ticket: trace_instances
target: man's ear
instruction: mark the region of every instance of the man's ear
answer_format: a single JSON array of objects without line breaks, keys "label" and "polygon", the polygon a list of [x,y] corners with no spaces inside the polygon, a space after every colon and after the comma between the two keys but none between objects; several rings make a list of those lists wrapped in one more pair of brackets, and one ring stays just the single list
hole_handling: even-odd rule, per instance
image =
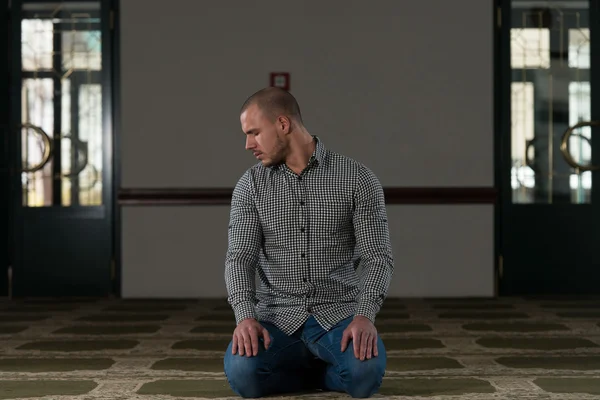
[{"label": "man's ear", "polygon": [[287,117],[283,116],[279,116],[277,119],[277,125],[281,130],[284,134],[288,134],[290,132],[291,128],[291,122]]}]

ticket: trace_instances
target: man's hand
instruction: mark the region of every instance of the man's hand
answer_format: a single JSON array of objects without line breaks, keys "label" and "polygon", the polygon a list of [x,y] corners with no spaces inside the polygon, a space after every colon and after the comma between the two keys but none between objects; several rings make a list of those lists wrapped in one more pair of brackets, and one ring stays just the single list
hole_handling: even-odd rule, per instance
[{"label": "man's hand", "polygon": [[378,356],[377,343],[378,336],[377,331],[373,323],[367,318],[363,316],[356,316],[344,331],[341,342],[341,351],[344,352],[348,345],[350,339],[354,340],[353,341],[354,355],[361,360],[370,359]]},{"label": "man's hand", "polygon": [[239,323],[234,331],[232,343],[232,354],[236,354],[239,349],[239,355],[243,356],[245,353],[247,357],[258,355],[259,345],[259,337],[263,337],[265,350],[268,349],[270,342],[270,336],[268,332],[256,319],[248,318]]}]

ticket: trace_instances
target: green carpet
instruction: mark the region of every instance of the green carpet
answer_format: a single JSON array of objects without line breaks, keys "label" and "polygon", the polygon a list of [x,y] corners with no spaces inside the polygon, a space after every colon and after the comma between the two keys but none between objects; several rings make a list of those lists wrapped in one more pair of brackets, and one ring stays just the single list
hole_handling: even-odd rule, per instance
[{"label": "green carpet", "polygon": [[442,348],[444,347],[443,343],[438,339],[420,338],[387,338],[384,343],[385,346],[388,351],[399,350],[431,349]]},{"label": "green carpet", "polygon": [[463,312],[448,312],[439,314],[439,318],[446,319],[460,319],[464,320],[477,319],[487,319],[485,320],[494,319],[502,319],[525,318],[529,318],[528,314],[520,312],[471,312],[465,311]]},{"label": "green carpet", "polygon": [[381,311],[388,310],[393,310],[397,311],[406,310],[407,306],[405,304],[391,301],[392,302],[385,302],[381,309]]},{"label": "green carpet", "polygon": [[0,325],[0,334],[10,334],[19,333],[29,328],[26,326],[18,326]]},{"label": "green carpet", "polygon": [[[0,323],[23,322],[39,321],[44,320],[50,318],[50,315],[0,315]],[[1,309],[0,312],[2,312]]]},{"label": "green carpet", "polygon": [[503,323],[472,323],[463,325],[463,329],[470,331],[504,332],[521,332],[525,333],[532,332],[566,331],[570,329],[563,324],[535,322],[505,322]]},{"label": "green carpet", "polygon": [[104,308],[103,311],[128,312],[140,312],[142,313],[147,312],[152,313],[168,311],[184,311],[187,307],[186,305],[174,304],[148,304],[150,305],[142,304],[121,304]]},{"label": "green carpet", "polygon": [[499,299],[495,298],[473,297],[436,297],[432,298],[423,298],[422,301],[426,303],[440,303],[444,302],[448,303],[467,304],[471,304],[475,303],[477,304],[481,304],[500,303]]},{"label": "green carpet", "polygon": [[553,393],[578,393],[585,394],[600,395],[600,378],[537,378],[532,382],[545,391]]},{"label": "green carpet", "polygon": [[140,343],[135,340],[88,340],[84,341],[78,340],[70,340],[68,341],[39,341],[26,343],[18,347],[19,350],[35,350],[46,351],[69,352],[101,351],[104,350],[117,350],[132,349]]},{"label": "green carpet", "polygon": [[384,306],[395,305],[401,306],[401,307],[405,305],[406,299],[395,297],[388,297],[385,301]]},{"label": "green carpet", "polygon": [[232,321],[232,316],[234,315],[230,312],[219,312],[217,313],[206,313],[197,317],[195,320],[198,321]]},{"label": "green carpet", "polygon": [[546,338],[530,338],[514,337],[508,338],[481,338],[476,341],[476,343],[484,347],[493,348],[528,349],[533,350],[561,350],[600,347],[600,345],[583,338],[560,338],[556,337]]},{"label": "green carpet", "polygon": [[212,310],[217,311],[224,311],[228,312],[231,310],[231,306],[229,304],[225,304],[223,305],[219,305],[215,307],[211,308]]},{"label": "green carpet", "polygon": [[560,312],[556,313],[558,317],[567,318],[577,318],[596,319],[600,319],[600,311],[574,311],[572,312]]},{"label": "green carpet", "polygon": [[53,312],[65,312],[78,310],[79,306],[75,304],[66,305],[60,304],[50,304],[48,305],[41,305],[31,306],[25,305],[17,306],[13,306],[6,308],[0,308],[0,312],[21,313],[34,313],[43,314]]},{"label": "green carpet", "polygon": [[211,351],[224,351],[226,350],[231,339],[229,336],[225,338],[215,338],[196,340],[191,340],[179,341],[174,343],[171,348],[177,350],[188,350]]},{"label": "green carpet", "polygon": [[143,334],[153,333],[158,332],[162,327],[158,325],[133,325],[129,326],[125,325],[116,325],[112,326],[108,325],[109,326],[69,326],[58,329],[52,332],[54,334],[90,335],[120,335]]},{"label": "green carpet", "polygon": [[154,315],[152,314],[101,314],[99,315],[95,315],[83,316],[77,319],[78,321],[97,322],[144,322],[163,321],[169,318],[169,315],[165,314]]},{"label": "green carpet", "polygon": [[552,356],[551,357],[537,356],[517,357],[519,356],[505,357],[500,357],[496,359],[496,362],[506,367],[513,368],[521,368],[552,369],[575,370],[579,371],[600,370],[600,356],[566,356]]},{"label": "green carpet", "polygon": [[233,396],[237,396],[229,387],[225,379],[221,379],[217,380],[213,379],[199,380],[173,380],[159,380],[145,384],[136,392],[141,395],[165,395],[177,397],[188,397],[215,398]]},{"label": "green carpet", "polygon": [[190,330],[190,333],[209,334],[232,334],[235,328],[235,323],[229,324],[212,324],[196,325],[194,328]]},{"label": "green carpet", "polygon": [[456,360],[448,357],[387,357],[387,370],[396,372],[417,371],[430,371],[440,369],[460,369],[465,367]]},{"label": "green carpet", "polygon": [[108,369],[114,365],[115,361],[109,358],[0,358],[0,371],[13,372],[28,372],[32,373],[51,372],[62,372],[88,370],[104,370]]},{"label": "green carpet", "polygon": [[417,378],[413,379],[389,379],[385,381],[380,390],[379,393],[383,395],[406,396],[456,396],[478,394],[490,394],[496,391],[492,385],[487,381],[473,378]]},{"label": "green carpet", "polygon": [[435,309],[448,309],[471,310],[484,310],[507,309],[514,309],[514,306],[510,304],[498,303],[479,304],[475,303],[447,303],[443,304],[434,304],[433,307]]},{"label": "green carpet", "polygon": [[[29,299],[0,303],[0,399],[87,400],[129,399],[146,400],[235,398],[223,376],[223,356],[235,327],[233,313],[224,299],[196,300],[153,300],[51,299],[47,301]],[[600,396],[600,384],[595,377],[600,376],[600,298],[546,298],[540,299],[388,299],[376,319],[376,326],[388,351],[386,376],[377,398],[408,398],[436,400],[468,399],[473,400],[535,398],[569,400],[582,400],[584,395]],[[284,399],[350,398],[339,394],[298,393]]]},{"label": "green carpet", "polygon": [[189,371],[223,372],[224,368],[224,362],[222,357],[216,358],[185,358],[169,358],[157,361],[150,368],[154,370],[168,370]]},{"label": "green carpet", "polygon": [[67,297],[51,298],[45,298],[28,298],[21,301],[15,301],[16,304],[22,304],[26,305],[29,304],[58,305],[74,304],[83,304],[92,303],[104,300],[99,298],[85,297],[73,297],[65,298]]},{"label": "green carpet", "polygon": [[380,321],[376,320],[375,324],[377,329],[379,333],[391,333],[414,332],[430,332],[434,330],[430,325],[414,323],[401,323],[393,321]]},{"label": "green carpet", "polygon": [[411,316],[407,313],[392,309],[383,309],[378,313],[377,318],[378,320],[393,319],[407,319]]},{"label": "green carpet", "polygon": [[83,380],[79,381],[71,380],[40,380],[12,381],[0,380],[0,399],[11,399],[35,397],[48,396],[73,396],[84,395],[97,387],[99,383],[89,380]]},{"label": "green carpet", "polygon": [[176,299],[178,298],[169,299],[147,298],[132,298],[128,299],[122,299],[117,302],[113,302],[113,305],[144,305],[148,306],[159,305],[187,305],[194,306],[201,302],[203,306],[208,306],[206,305],[213,304],[218,305],[227,304],[225,300],[221,298],[213,299],[203,299],[201,300],[193,298],[184,298]]}]

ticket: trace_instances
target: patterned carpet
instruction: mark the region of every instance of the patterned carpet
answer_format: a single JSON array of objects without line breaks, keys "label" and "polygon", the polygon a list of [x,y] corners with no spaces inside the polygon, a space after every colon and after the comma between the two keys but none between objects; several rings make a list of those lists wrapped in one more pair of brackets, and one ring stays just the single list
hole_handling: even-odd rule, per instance
[{"label": "patterned carpet", "polygon": [[[232,313],[224,300],[196,301],[42,300],[0,301],[0,399],[42,398],[56,400],[141,399],[193,399],[236,398],[225,382],[222,370],[222,357],[234,327]],[[441,299],[402,300],[389,298],[378,317],[377,324],[389,353],[388,371],[378,398],[443,399],[600,399],[600,298],[576,299],[530,299],[512,298],[495,300]],[[308,393],[287,398],[348,398],[337,393]]]}]

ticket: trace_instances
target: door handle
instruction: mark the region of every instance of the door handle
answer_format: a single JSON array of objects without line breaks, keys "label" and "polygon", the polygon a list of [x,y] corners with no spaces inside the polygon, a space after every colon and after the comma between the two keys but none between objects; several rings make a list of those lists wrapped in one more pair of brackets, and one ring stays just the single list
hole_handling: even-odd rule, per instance
[{"label": "door handle", "polygon": [[[579,171],[591,171],[600,169],[600,165],[583,165],[579,163],[574,159],[569,150],[568,144],[570,137],[574,135],[574,131],[579,128],[583,127],[587,127],[600,126],[600,121],[582,121],[568,128],[564,133],[561,140],[560,149],[566,162],[572,167]],[[586,139],[591,145],[591,141],[586,138]],[[575,136],[579,136],[583,138],[581,135],[575,134]]]},{"label": "door handle", "polygon": [[28,123],[24,123],[19,126],[22,129],[30,129],[34,131],[41,137],[44,144],[42,159],[36,164],[30,167],[23,167],[22,172],[32,173],[37,171],[43,168],[47,164],[50,159],[52,155],[52,142],[50,138],[47,134],[41,127]]},{"label": "door handle", "polygon": [[67,139],[71,141],[72,148],[76,155],[76,160],[75,165],[71,167],[70,173],[62,174],[63,177],[70,178],[74,178],[78,176],[87,166],[89,161],[89,157],[88,153],[87,142],[81,141],[80,139],[74,140],[71,135],[64,135],[61,139]]},{"label": "door handle", "polygon": [[524,154],[525,165],[530,168],[537,173],[537,169],[535,168],[534,161],[533,159],[529,157],[529,149],[534,145],[536,141],[536,137],[535,137],[530,140],[526,140],[525,149],[525,156]]}]

